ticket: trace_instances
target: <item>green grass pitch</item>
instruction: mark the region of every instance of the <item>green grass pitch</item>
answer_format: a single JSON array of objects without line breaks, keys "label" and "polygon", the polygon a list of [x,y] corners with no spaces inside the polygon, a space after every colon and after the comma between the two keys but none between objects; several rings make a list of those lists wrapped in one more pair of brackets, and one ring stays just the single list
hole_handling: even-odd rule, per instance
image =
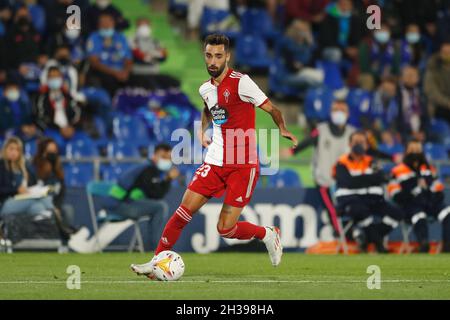
[{"label": "green grass pitch", "polygon": [[[20,253],[0,254],[0,299],[209,299],[418,299],[450,299],[450,255],[354,255],[350,256],[336,255],[324,255],[320,256],[291,253],[284,253],[282,264],[277,268],[271,266],[266,253],[219,253],[204,255],[189,253],[181,253],[186,265],[185,275],[177,282],[156,282],[134,275],[129,269],[129,263],[142,263],[150,258],[150,254],[107,253],[88,255],[71,254],[61,255],[50,253]],[[69,290],[66,286],[67,275],[66,270],[69,265],[78,265],[81,270],[81,290]],[[381,270],[381,289],[368,289],[367,280],[370,275],[366,272],[369,265],[378,265]]]}]

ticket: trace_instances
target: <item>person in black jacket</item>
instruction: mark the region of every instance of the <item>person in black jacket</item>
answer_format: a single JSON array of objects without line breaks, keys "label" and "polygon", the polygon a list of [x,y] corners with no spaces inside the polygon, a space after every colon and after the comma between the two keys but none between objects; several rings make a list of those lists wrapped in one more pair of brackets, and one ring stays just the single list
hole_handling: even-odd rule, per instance
[{"label": "person in black jacket", "polygon": [[[163,227],[168,218],[168,205],[163,199],[170,189],[171,181],[179,176],[179,172],[177,168],[173,166],[171,159],[171,146],[164,144],[160,144],[155,147],[155,151],[150,164],[146,167],[138,174],[121,203],[113,210],[119,214],[135,220],[148,216],[149,218],[150,246],[152,250],[156,248]],[[118,179],[129,179],[126,176]],[[123,175],[127,175],[126,171]]]},{"label": "person in black jacket", "polygon": [[362,36],[360,19],[352,12],[353,8],[352,0],[338,0],[336,3],[328,7],[326,15],[320,26],[318,42],[320,45],[319,50],[321,54],[325,59],[337,62],[342,58],[347,58],[351,60],[356,58],[358,51],[357,46]]},{"label": "person in black jacket", "polygon": [[62,72],[57,66],[49,67],[47,85],[41,88],[41,92],[36,101],[37,117],[37,125],[43,130],[50,128],[57,129],[65,139],[70,139],[75,133],[75,128],[80,124],[81,111],[77,104],[77,102],[73,99],[68,90],[64,85]]}]

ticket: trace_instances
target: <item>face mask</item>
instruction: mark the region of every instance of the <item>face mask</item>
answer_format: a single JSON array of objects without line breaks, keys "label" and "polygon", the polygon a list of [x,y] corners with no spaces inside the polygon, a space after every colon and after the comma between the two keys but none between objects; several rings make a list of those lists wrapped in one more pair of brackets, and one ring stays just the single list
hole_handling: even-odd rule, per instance
[{"label": "face mask", "polygon": [[375,32],[374,35],[376,41],[383,44],[387,43],[390,39],[390,33],[386,31],[377,31],[379,32]]},{"label": "face mask", "polygon": [[345,112],[341,111],[333,111],[331,114],[331,119],[332,123],[338,126],[341,126],[346,124],[347,120],[347,115]]},{"label": "face mask", "polygon": [[53,165],[55,165],[56,162],[58,158],[58,154],[56,153],[50,152],[52,153],[47,153],[47,156],[46,157],[49,162]]},{"label": "face mask", "polygon": [[48,80],[48,87],[52,90],[56,90],[61,88],[63,83],[62,78],[53,78]]},{"label": "face mask", "polygon": [[26,17],[22,17],[17,20],[17,25],[21,27],[28,26],[30,23],[28,18]]},{"label": "face mask", "polygon": [[137,37],[144,38],[150,37],[152,32],[151,28],[147,25],[142,25],[139,27],[138,28],[136,33]]},{"label": "face mask", "polygon": [[414,166],[415,163],[420,166],[421,164],[426,163],[426,159],[424,154],[422,153],[408,153],[404,158],[404,162],[411,167]]},{"label": "face mask", "polygon": [[360,156],[365,154],[365,149],[363,145],[361,144],[357,144],[352,147],[352,153],[353,153]]},{"label": "face mask", "polygon": [[19,90],[13,89],[9,89],[5,94],[6,98],[11,102],[15,102],[19,100],[20,94]]},{"label": "face mask", "polygon": [[114,28],[109,28],[107,29],[100,29],[99,32],[100,36],[104,38],[111,38],[114,34],[115,31]]},{"label": "face mask", "polygon": [[57,59],[60,64],[65,66],[69,64],[70,63],[70,59],[67,57],[62,57],[58,59]]},{"label": "face mask", "polygon": [[78,38],[80,34],[80,30],[78,29],[68,29],[65,31],[65,35],[68,39],[73,40],[77,39]]},{"label": "face mask", "polygon": [[420,38],[420,34],[416,32],[410,32],[406,34],[406,38],[407,42],[411,44],[415,44],[419,42]]},{"label": "face mask", "polygon": [[110,3],[110,1],[108,0],[98,0],[96,3],[98,8],[102,9],[106,8]]},{"label": "face mask", "polygon": [[172,161],[167,159],[159,159],[156,164],[157,168],[161,171],[165,171],[163,172],[169,171],[172,166]]}]

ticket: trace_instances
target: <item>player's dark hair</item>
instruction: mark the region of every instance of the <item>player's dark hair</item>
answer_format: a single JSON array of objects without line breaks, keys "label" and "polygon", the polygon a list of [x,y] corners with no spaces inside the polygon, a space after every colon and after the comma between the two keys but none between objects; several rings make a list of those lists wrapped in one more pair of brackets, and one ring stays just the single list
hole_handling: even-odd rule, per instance
[{"label": "player's dark hair", "polygon": [[352,142],[354,136],[358,135],[362,135],[363,136],[367,139],[367,136],[365,131],[361,130],[356,130],[358,131],[355,131],[351,134],[349,138],[349,141],[351,144],[351,140]]},{"label": "player's dark hair", "polygon": [[154,153],[155,153],[161,150],[164,151],[171,151],[172,149],[172,147],[170,145],[163,143],[159,144],[155,147]]},{"label": "player's dark hair", "polygon": [[211,34],[206,37],[204,41],[204,47],[205,49],[208,44],[211,45],[224,45],[224,48],[227,53],[229,50],[230,45],[230,41],[228,37],[224,35],[220,34]]}]

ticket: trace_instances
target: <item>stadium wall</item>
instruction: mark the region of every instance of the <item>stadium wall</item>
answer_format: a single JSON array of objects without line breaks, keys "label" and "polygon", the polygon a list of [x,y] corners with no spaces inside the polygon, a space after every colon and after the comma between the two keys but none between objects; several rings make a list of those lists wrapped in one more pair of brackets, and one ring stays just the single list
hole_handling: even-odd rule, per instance
[{"label": "stadium wall", "polygon": [[[332,241],[332,228],[320,200],[319,192],[313,188],[284,188],[280,189],[264,188],[255,190],[251,203],[243,210],[242,219],[263,225],[279,224],[282,231],[282,241],[286,251],[297,251],[301,252],[320,241]],[[205,205],[186,228],[174,249],[180,252],[190,252],[205,253],[217,251],[227,251],[235,249],[252,251],[264,250],[264,246],[258,241],[242,241],[229,239],[225,240],[220,238],[216,229],[216,225],[221,206],[221,199],[213,199]],[[76,214],[76,223],[88,227],[91,234],[85,240],[87,246],[92,243],[92,226],[86,194],[84,188],[69,188],[66,197],[67,202],[74,206]],[[132,230],[131,225],[125,223],[108,234],[108,238],[115,239],[110,243],[112,248],[126,248],[132,237]],[[184,188],[172,188],[166,198],[170,208],[170,212],[174,212],[178,205],[185,190]],[[433,223],[430,228],[430,240],[440,240],[441,233],[438,223]],[[147,251],[151,249],[148,246],[148,235],[146,223],[142,223],[141,228]],[[390,240],[401,240],[401,234],[399,228],[390,235]],[[450,193],[448,191],[445,198],[449,199]]]}]

